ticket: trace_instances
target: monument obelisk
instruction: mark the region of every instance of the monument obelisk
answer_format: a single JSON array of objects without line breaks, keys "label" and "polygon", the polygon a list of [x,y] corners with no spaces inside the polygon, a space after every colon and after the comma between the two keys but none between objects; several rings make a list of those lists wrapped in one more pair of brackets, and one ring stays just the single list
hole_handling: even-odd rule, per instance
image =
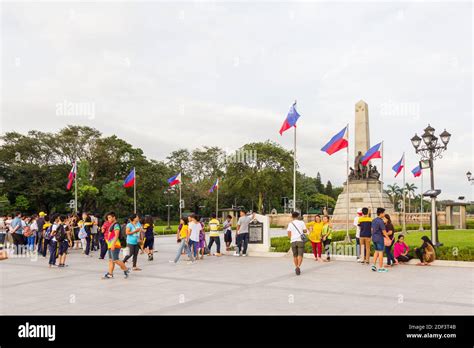
[{"label": "monument obelisk", "polygon": [[[351,222],[358,208],[368,207],[369,211],[374,213],[378,206],[386,209],[387,213],[393,213],[394,209],[389,197],[382,189],[382,183],[379,179],[380,175],[376,167],[369,162],[365,167],[360,162],[361,158],[367,151],[370,147],[370,135],[368,105],[361,99],[355,106],[354,167],[350,167],[350,174],[347,181],[343,184],[343,191],[339,196],[332,217],[334,228],[342,230],[346,228],[348,215]],[[348,227],[353,229],[353,226]]]}]

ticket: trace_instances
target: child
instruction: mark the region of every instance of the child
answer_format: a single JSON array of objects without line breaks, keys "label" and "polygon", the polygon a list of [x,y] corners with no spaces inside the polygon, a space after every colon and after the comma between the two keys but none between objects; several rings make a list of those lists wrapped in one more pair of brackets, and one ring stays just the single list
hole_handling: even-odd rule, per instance
[{"label": "child", "polygon": [[59,262],[58,267],[66,267],[65,263],[66,259],[67,251],[69,246],[72,245],[71,230],[66,224],[67,223],[66,218],[63,214],[59,218],[59,223],[57,228],[55,237],[57,241],[58,245],[58,250]]},{"label": "child", "polygon": [[148,261],[153,261],[154,243],[154,229],[153,218],[150,216],[148,214],[145,218],[144,223],[144,230],[145,228],[143,247],[148,256]]},{"label": "child", "polygon": [[230,215],[228,215],[223,225],[224,235],[224,239],[226,246],[226,251],[230,251],[230,247],[232,242],[232,216]]},{"label": "child", "polygon": [[201,229],[199,235],[199,241],[197,246],[198,254],[198,260],[199,258],[199,253],[201,253],[201,255],[200,259],[203,259],[204,257],[206,246],[206,242],[204,229],[204,225],[197,217],[198,224],[202,225],[201,226]]},{"label": "child", "polygon": [[58,243],[56,238],[56,234],[58,227],[60,223],[59,215],[56,214],[52,216],[53,224],[46,232],[46,237],[48,237],[48,233],[50,238],[49,243],[49,250],[50,254],[49,263],[49,267],[56,267],[56,262],[58,250]]}]

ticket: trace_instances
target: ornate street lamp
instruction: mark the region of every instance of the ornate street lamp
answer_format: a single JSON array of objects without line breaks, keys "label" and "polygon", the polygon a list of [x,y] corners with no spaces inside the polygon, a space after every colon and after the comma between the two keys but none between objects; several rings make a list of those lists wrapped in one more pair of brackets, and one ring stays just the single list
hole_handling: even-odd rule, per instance
[{"label": "ornate street lamp", "polygon": [[472,185],[474,181],[474,178],[472,178],[472,174],[469,170],[466,174],[468,182],[470,182]]},{"label": "ornate street lamp", "polygon": [[[424,130],[421,138],[416,134],[411,138],[411,142],[414,148],[416,153],[420,155],[421,160],[424,164],[428,163],[430,170],[431,189],[422,195],[431,197],[431,223],[432,241],[434,245],[438,246],[442,245],[438,239],[438,234],[436,210],[436,198],[441,191],[435,189],[434,180],[434,168],[433,163],[436,158],[442,158],[442,154],[446,149],[452,135],[445,130],[437,138],[435,134],[435,129],[429,125]],[[420,163],[421,168],[426,168],[425,166],[421,166],[421,161]],[[441,143],[437,142],[440,138]]]}]

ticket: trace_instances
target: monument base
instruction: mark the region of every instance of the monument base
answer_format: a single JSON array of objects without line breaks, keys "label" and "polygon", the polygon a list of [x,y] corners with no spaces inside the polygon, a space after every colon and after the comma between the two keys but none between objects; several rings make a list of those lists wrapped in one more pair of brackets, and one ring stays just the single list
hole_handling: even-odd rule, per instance
[{"label": "monument base", "polygon": [[[377,207],[382,207],[386,209],[386,213],[390,214],[394,212],[394,208],[388,195],[384,192],[382,192],[382,184],[379,180],[373,179],[367,179],[363,180],[349,180],[349,229],[354,229],[353,222],[358,208],[369,207],[369,212],[374,218]],[[347,217],[347,181],[344,185],[343,191],[339,196],[333,213],[332,220],[335,230],[342,230],[346,229]]]}]

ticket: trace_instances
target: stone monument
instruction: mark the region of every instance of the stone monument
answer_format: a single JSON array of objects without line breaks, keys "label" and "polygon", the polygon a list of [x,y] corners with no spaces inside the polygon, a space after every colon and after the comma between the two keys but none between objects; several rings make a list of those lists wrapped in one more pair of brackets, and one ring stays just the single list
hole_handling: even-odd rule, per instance
[{"label": "stone monument", "polygon": [[[355,130],[354,153],[354,162],[350,170],[348,181],[344,182],[343,192],[339,196],[333,214],[332,219],[335,229],[343,230],[346,228],[348,203],[347,205],[347,196],[349,196],[349,229],[354,228],[353,221],[358,208],[367,207],[374,217],[377,208],[381,207],[385,208],[387,213],[393,213],[394,209],[389,197],[382,189],[383,184],[380,180],[380,174],[376,166],[369,162],[366,166],[362,165],[361,160],[364,155],[370,147],[368,104],[361,100],[355,106]],[[349,188],[349,195],[346,194]]]}]

